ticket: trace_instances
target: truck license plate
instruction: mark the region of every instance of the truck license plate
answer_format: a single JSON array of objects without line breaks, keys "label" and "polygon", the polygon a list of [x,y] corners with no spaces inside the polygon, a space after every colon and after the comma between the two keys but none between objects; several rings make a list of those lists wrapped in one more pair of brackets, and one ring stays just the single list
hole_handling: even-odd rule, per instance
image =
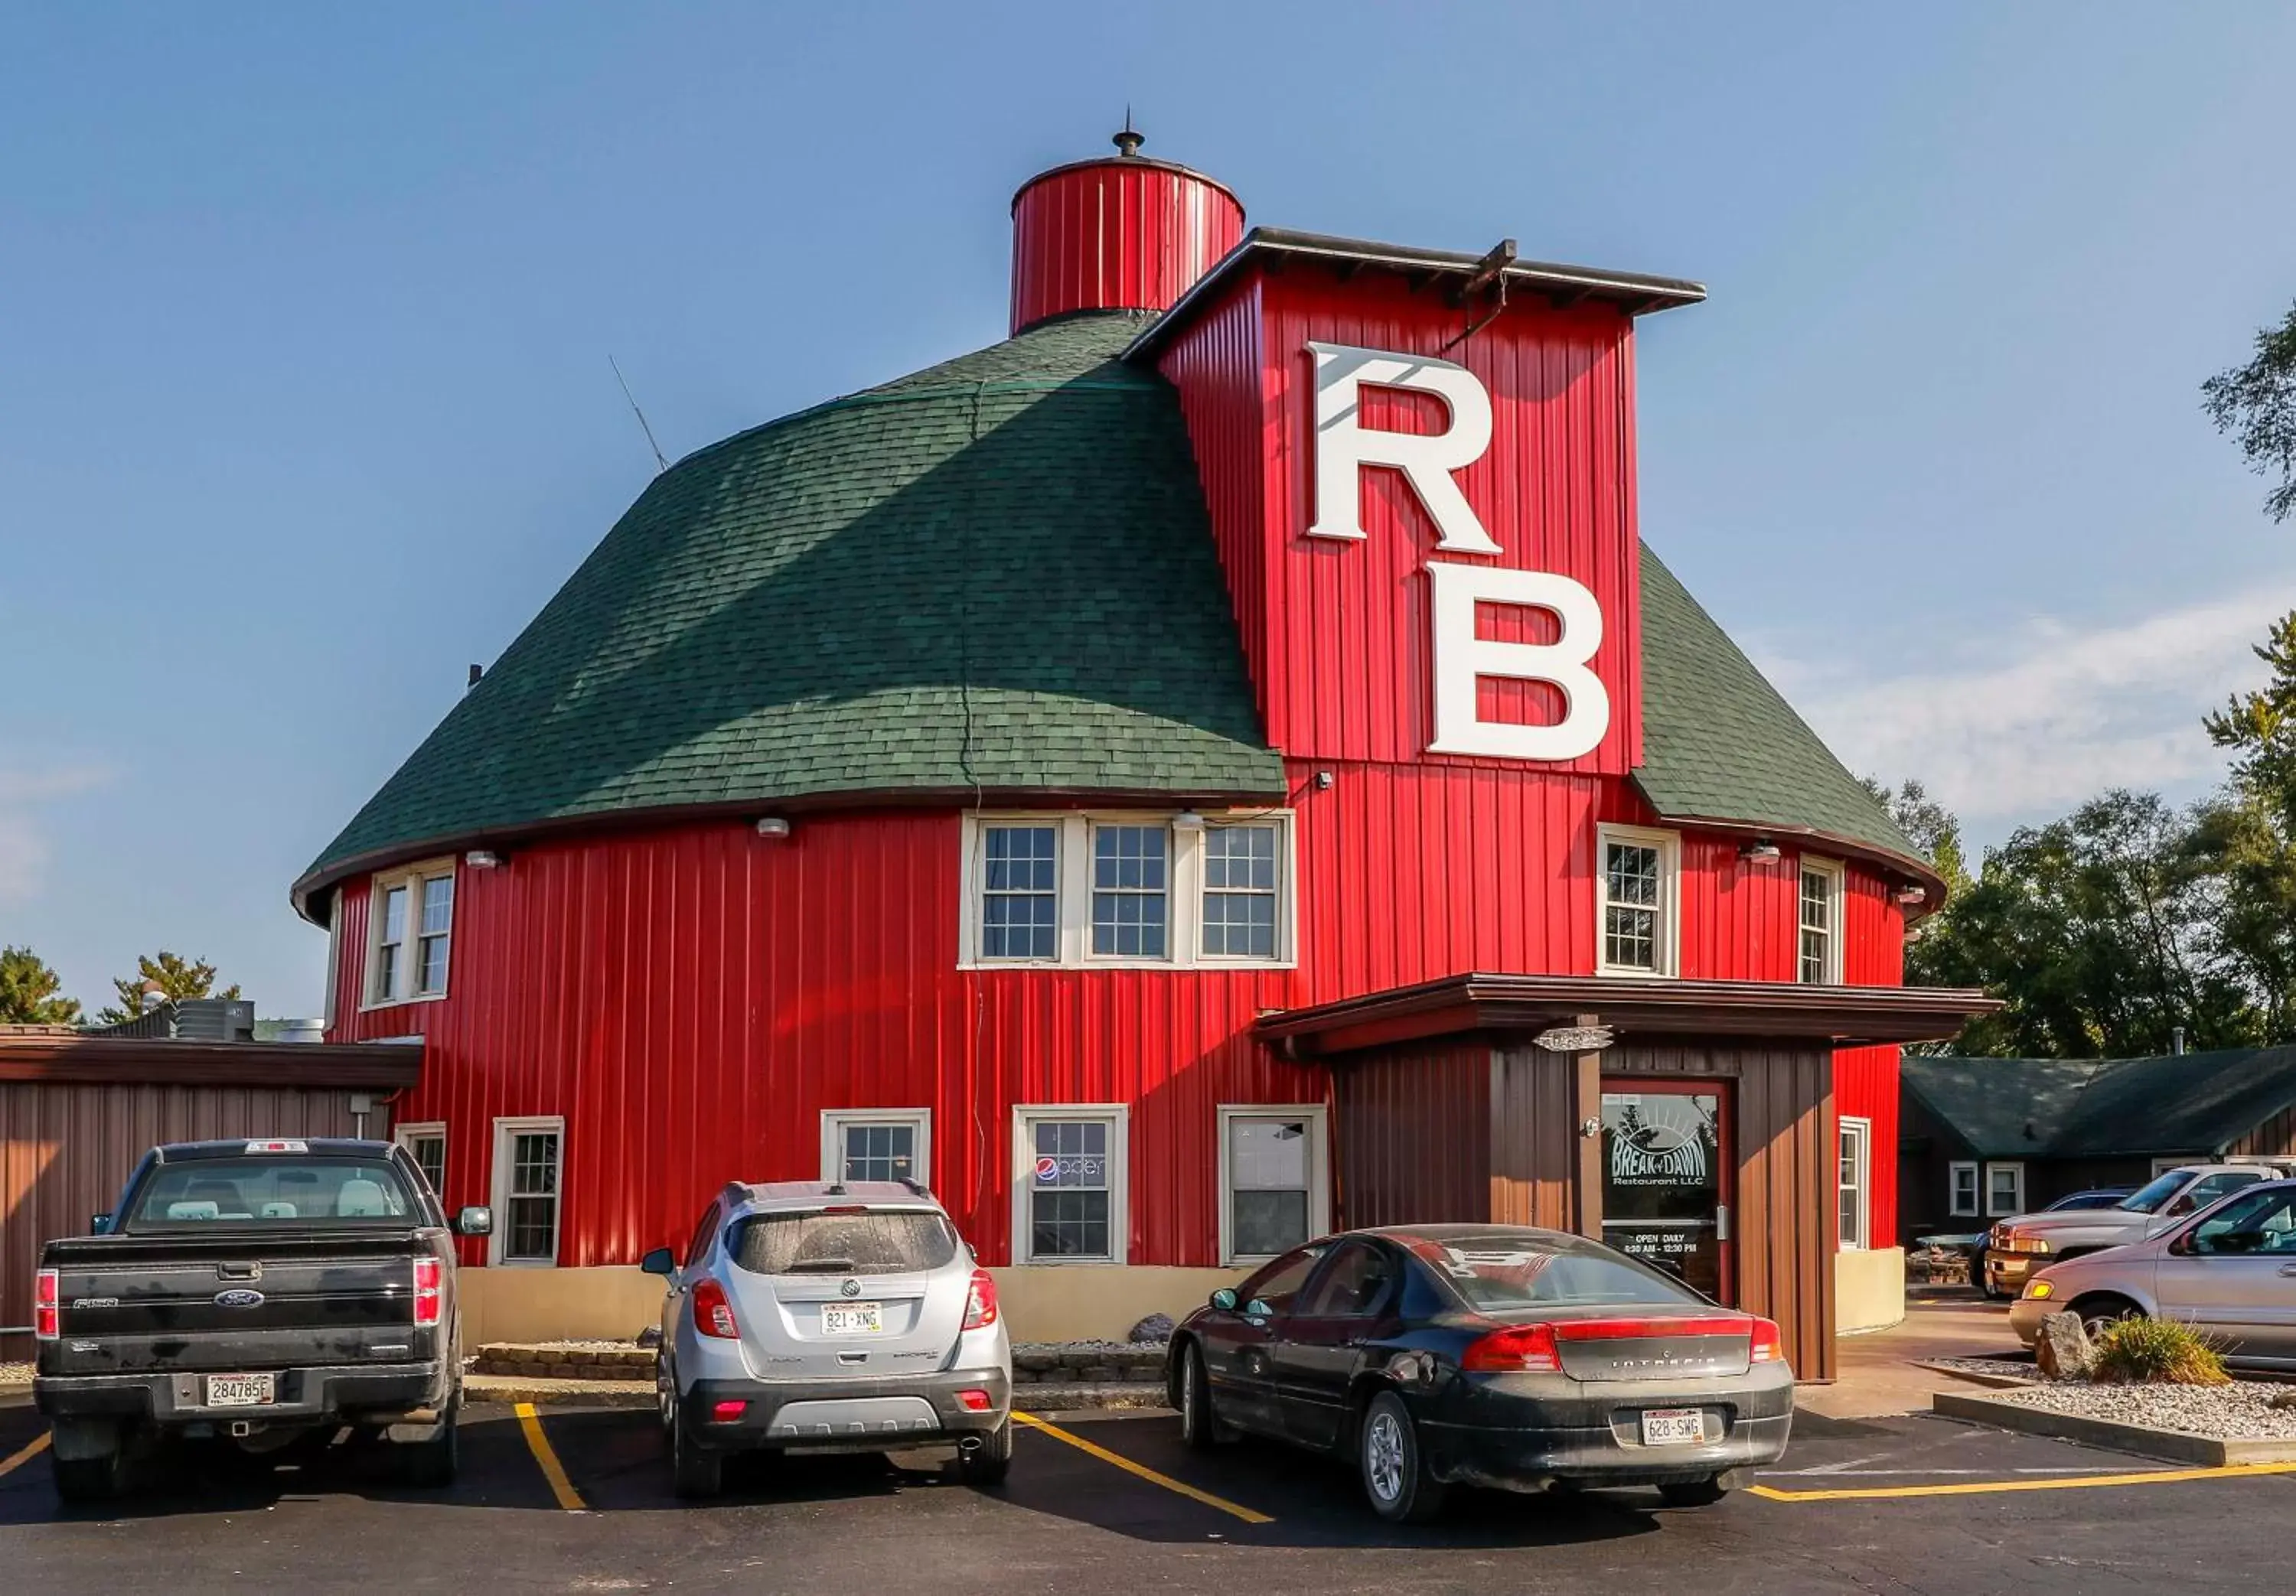
[{"label": "truck license plate", "polygon": [[275,1378],[272,1373],[212,1375],[206,1377],[206,1405],[212,1407],[235,1407],[269,1404],[275,1402]]},{"label": "truck license plate", "polygon": [[1698,1444],[1703,1440],[1703,1413],[1698,1409],[1644,1410],[1641,1414],[1642,1442],[1646,1445]]},{"label": "truck license plate", "polygon": [[880,1334],[882,1330],[882,1305],[874,1302],[824,1304],[822,1310],[822,1329],[824,1335]]}]

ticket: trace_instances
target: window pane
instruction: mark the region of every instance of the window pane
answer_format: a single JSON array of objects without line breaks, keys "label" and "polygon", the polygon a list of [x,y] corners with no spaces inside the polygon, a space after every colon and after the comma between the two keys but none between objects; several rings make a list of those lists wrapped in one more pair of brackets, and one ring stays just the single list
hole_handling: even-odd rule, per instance
[{"label": "window pane", "polygon": [[1308,1145],[1305,1120],[1238,1117],[1231,1120],[1231,1182],[1238,1189],[1297,1188],[1305,1191],[1308,1183]]},{"label": "window pane", "polygon": [[454,889],[453,877],[426,879],[422,883],[422,921],[421,929],[425,935],[443,934],[450,929]]},{"label": "window pane", "polygon": [[443,1135],[425,1134],[412,1138],[407,1144],[409,1153],[435,1194],[443,1194],[446,1142]]},{"label": "window pane", "polygon": [[1033,1257],[1112,1257],[1113,1225],[1111,1151],[1111,1122],[1104,1118],[1038,1119],[1031,1123],[1029,1144],[1035,1157],[1029,1174],[1029,1255]]},{"label": "window pane", "polygon": [[913,1123],[895,1122],[865,1123],[848,1122],[843,1128],[843,1160],[840,1178],[846,1181],[874,1181],[922,1180],[916,1162],[916,1126]]},{"label": "window pane", "polygon": [[1659,900],[1660,858],[1657,847],[1610,842],[1606,847],[1606,874],[1609,896],[1611,903],[1656,905]]},{"label": "window pane", "polygon": [[387,943],[378,949],[375,981],[376,997],[386,998],[395,995],[398,982],[399,946],[396,944]]},{"label": "window pane", "polygon": [[1031,1192],[1031,1223],[1030,1252],[1032,1257],[1110,1257],[1110,1194],[1104,1191],[1037,1190]]},{"label": "window pane", "polygon": [[1275,958],[1275,953],[1276,826],[1255,824],[1213,827],[1205,834],[1205,880],[1201,912],[1201,952],[1212,957]]},{"label": "window pane", "polygon": [[1233,1246],[1238,1257],[1275,1254],[1302,1244],[1308,1238],[1308,1193],[1303,1191],[1237,1191],[1233,1194]]},{"label": "window pane", "polygon": [[988,959],[1049,959],[1058,956],[1056,828],[1033,825],[985,827],[985,841],[980,955]]},{"label": "window pane", "polygon": [[1094,872],[1092,946],[1095,955],[1159,958],[1166,955],[1168,835],[1163,827],[1109,825],[1093,828]]},{"label": "window pane", "polygon": [[1654,910],[1612,906],[1605,911],[1605,962],[1611,966],[1654,970],[1656,966],[1657,914]]},{"label": "window pane", "polygon": [[421,994],[434,994],[445,991],[447,980],[449,938],[444,935],[424,937],[419,940],[416,989]]},{"label": "window pane", "polygon": [[383,912],[383,927],[381,939],[385,943],[397,943],[403,940],[406,934],[409,889],[403,885],[390,888],[385,894]]}]

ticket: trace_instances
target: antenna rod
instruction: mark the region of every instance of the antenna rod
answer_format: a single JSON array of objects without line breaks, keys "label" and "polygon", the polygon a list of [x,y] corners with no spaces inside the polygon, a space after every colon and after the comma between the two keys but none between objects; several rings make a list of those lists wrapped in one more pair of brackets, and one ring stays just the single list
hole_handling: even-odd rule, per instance
[{"label": "antenna rod", "polygon": [[656,459],[658,472],[667,470],[668,462],[614,356],[610,352],[609,358],[610,364]]}]

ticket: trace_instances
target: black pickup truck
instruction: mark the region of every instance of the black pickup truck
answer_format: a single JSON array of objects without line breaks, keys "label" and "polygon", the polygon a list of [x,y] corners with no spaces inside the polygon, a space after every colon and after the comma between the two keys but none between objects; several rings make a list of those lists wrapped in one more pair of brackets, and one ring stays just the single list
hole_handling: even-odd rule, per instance
[{"label": "black pickup truck", "polygon": [[488,1210],[465,1207],[450,1224],[420,1171],[403,1150],[381,1142],[315,1139],[195,1142],[152,1148],[135,1170],[112,1215],[97,1216],[94,1235],[45,1243],[35,1287],[35,1402],[51,1423],[55,1485],[67,1500],[111,1496],[124,1487],[131,1459],[160,1439],[211,1437],[264,1453],[301,1438],[323,1445],[338,1431],[400,1443],[413,1478],[443,1486],[454,1477],[463,1375],[453,1236],[488,1233]]}]

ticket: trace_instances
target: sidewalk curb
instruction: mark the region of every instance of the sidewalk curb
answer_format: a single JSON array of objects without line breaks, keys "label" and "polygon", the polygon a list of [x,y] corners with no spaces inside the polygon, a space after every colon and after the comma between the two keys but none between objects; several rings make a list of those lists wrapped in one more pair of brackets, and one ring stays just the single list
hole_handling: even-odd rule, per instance
[{"label": "sidewalk curb", "polygon": [[1940,1392],[1933,1396],[1933,1410],[1938,1415],[2175,1462],[2214,1467],[2296,1461],[2296,1440],[2226,1440],[2054,1412],[1994,1397]]}]

